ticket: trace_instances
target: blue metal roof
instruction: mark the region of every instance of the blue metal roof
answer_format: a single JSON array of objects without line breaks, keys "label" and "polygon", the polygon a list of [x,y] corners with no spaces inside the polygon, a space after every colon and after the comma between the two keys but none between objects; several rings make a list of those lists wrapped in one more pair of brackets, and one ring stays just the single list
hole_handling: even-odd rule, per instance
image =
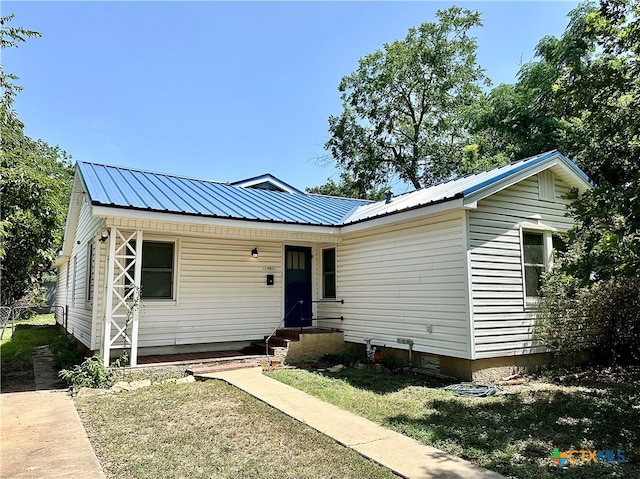
[{"label": "blue metal roof", "polygon": [[[548,161],[550,165],[558,161],[564,163],[573,174],[587,183],[591,183],[588,177],[573,163],[558,151],[551,151],[493,169],[453,180],[445,183],[397,196],[389,204],[384,201],[375,202],[302,193],[292,187],[294,193],[238,186],[252,179],[230,184],[187,178],[178,176],[82,162],[78,162],[77,166],[93,205],[209,217],[285,223],[330,226],[351,224],[399,212],[468,197],[500,183]],[[278,183],[287,184],[273,176]]]},{"label": "blue metal roof", "polygon": [[275,188],[263,188],[266,189],[271,189],[293,193],[302,194],[305,193],[290,185],[269,173],[265,173],[265,174],[249,178],[228,183],[233,186],[253,187],[262,183],[269,183]]},{"label": "blue metal roof", "polygon": [[339,225],[347,215],[358,207],[369,202],[364,200],[332,197],[300,193],[292,193],[236,186],[223,183],[188,178],[172,175],[82,162],[78,162],[77,166],[93,205],[209,217],[285,223],[321,225]]},{"label": "blue metal roof", "polygon": [[526,171],[531,170],[542,163],[556,160],[562,162],[572,171],[586,182],[591,183],[587,175],[566,157],[556,150],[554,150],[508,164],[489,170],[473,174],[395,197],[389,204],[384,201],[360,206],[346,220],[343,224],[359,222],[399,212],[468,197],[483,190]]}]

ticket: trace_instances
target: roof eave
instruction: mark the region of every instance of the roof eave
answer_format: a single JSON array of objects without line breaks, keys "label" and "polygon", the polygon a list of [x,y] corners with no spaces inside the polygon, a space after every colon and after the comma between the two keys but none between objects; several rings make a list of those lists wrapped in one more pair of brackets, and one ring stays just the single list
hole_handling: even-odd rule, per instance
[{"label": "roof eave", "polygon": [[465,199],[465,204],[470,205],[524,180],[541,172],[556,166],[561,168],[571,176],[573,181],[572,186],[578,187],[579,191],[584,191],[593,187],[593,183],[589,179],[574,163],[557,150],[545,154],[528,164],[523,164],[521,169],[510,172],[502,177],[497,178],[462,192]]},{"label": "roof eave", "polygon": [[160,211],[148,209],[94,203],[92,207],[92,216],[100,218],[108,218],[115,217],[136,220],[157,221],[235,227],[243,227],[257,229],[276,229],[292,231],[318,232],[335,234],[339,232],[339,226],[331,224],[324,224],[278,221],[280,220],[227,217],[211,215],[205,215],[182,212]]},{"label": "roof eave", "polygon": [[417,205],[397,211],[388,212],[374,217],[363,218],[353,222],[344,224],[340,230],[344,233],[350,233],[366,229],[389,225],[392,224],[443,213],[464,207],[463,197],[459,194],[452,197],[436,200],[425,204]]}]

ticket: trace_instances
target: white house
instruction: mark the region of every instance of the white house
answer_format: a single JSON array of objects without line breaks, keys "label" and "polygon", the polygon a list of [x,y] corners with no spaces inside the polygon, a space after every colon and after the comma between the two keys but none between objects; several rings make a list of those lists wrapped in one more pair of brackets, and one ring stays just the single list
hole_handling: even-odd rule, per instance
[{"label": "white house", "polygon": [[592,186],[584,173],[560,152],[552,151],[491,170],[377,202],[305,194],[269,174],[229,184],[81,162],[77,166],[63,246],[58,262],[57,305],[67,306],[66,328],[88,349],[112,358],[128,341],[133,365],[139,356],[159,353],[237,349],[270,334],[274,328],[311,325],[343,331],[345,341],[410,351],[414,362],[438,366],[441,372],[467,377],[475,370],[497,364],[521,364],[540,350],[532,336],[539,276],[551,265],[553,248],[572,225],[564,197],[571,187],[583,191]]}]

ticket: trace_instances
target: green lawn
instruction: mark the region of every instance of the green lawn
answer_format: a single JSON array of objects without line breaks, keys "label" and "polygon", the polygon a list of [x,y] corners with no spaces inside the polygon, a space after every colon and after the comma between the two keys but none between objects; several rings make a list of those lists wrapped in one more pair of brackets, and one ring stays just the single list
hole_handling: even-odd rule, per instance
[{"label": "green lawn", "polygon": [[396,477],[388,470],[369,461],[325,436],[294,420],[239,390],[220,381],[207,381],[187,384],[158,384],[135,391],[77,399],[76,405],[101,463],[108,477],[120,479],[223,478],[263,479],[326,478],[391,478]]},{"label": "green lawn", "polygon": [[33,370],[33,356],[36,347],[47,345],[52,349],[56,358],[56,364],[60,367],[67,367],[80,361],[82,356],[68,341],[64,335],[57,330],[53,314],[46,314],[42,315],[36,315],[29,319],[16,321],[14,330],[8,325],[0,343],[0,367],[2,372],[1,381],[1,387],[3,392],[9,391],[14,392],[31,390],[33,386],[34,375]]},{"label": "green lawn", "polygon": [[[499,395],[488,398],[459,398],[442,388],[442,384],[413,375],[394,375],[350,368],[338,373],[323,373],[293,369],[268,372],[269,376],[429,445],[436,447],[481,466],[515,478],[607,479],[640,477],[640,404],[639,369],[616,378],[611,374],[592,375],[578,379],[569,375],[547,381],[537,380],[521,385],[504,387]],[[577,464],[561,469],[548,460],[556,447],[563,452],[573,449],[625,450],[627,462],[621,465],[605,464]]]}]

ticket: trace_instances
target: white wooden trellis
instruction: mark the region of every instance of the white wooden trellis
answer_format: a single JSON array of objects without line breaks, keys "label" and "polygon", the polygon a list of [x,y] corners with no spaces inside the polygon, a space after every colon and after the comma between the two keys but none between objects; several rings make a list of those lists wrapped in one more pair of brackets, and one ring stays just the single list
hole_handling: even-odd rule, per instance
[{"label": "white wooden trellis", "polygon": [[141,278],[143,232],[139,230],[124,233],[116,227],[110,228],[107,276],[107,289],[105,303],[105,314],[103,344],[103,357],[105,365],[110,364],[111,350],[123,350],[130,346],[130,365],[137,366],[138,327]]}]

